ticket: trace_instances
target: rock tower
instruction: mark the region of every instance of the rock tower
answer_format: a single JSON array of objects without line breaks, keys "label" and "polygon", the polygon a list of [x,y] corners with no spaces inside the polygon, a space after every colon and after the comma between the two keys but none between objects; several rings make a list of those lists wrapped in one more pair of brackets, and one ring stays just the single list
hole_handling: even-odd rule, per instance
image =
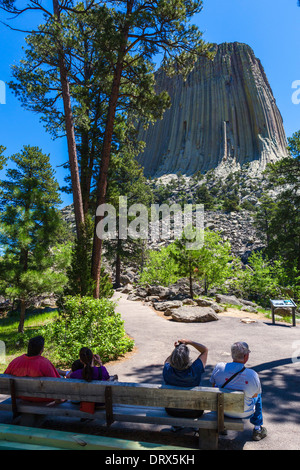
[{"label": "rock tower", "polygon": [[203,173],[211,169],[228,170],[238,169],[246,163],[256,172],[262,171],[268,162],[273,162],[287,155],[287,142],[282,119],[265,72],[260,61],[248,45],[239,43],[225,43],[214,46],[216,53],[213,61],[200,57],[185,82],[181,76],[169,77],[161,70],[156,73],[157,91],[167,90],[171,98],[172,105],[164,114],[163,119],[153,124],[146,130],[139,124],[139,138],[147,143],[145,149],[139,156],[138,161],[144,167],[145,176],[158,177],[163,175],[181,173],[187,176],[199,171]]}]

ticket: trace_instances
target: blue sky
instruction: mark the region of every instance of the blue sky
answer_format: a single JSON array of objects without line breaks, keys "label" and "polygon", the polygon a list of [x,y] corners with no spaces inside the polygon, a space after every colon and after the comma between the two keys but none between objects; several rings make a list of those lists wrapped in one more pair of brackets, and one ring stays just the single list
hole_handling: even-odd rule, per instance
[{"label": "blue sky", "polygon": [[[252,47],[256,56],[260,59],[265,70],[284,121],[284,126],[288,137],[300,128],[300,105],[292,103],[292,83],[300,78],[300,9],[297,5],[297,0],[203,0],[203,11],[195,17],[193,21],[204,34],[204,40],[215,43],[230,42],[240,42],[245,43]],[[55,170],[58,182],[62,185],[65,172],[60,166],[68,160],[66,143],[64,139],[53,141],[50,136],[39,122],[39,116],[23,109],[18,101],[6,86],[6,104],[0,104],[0,144],[7,147],[7,156],[20,151],[24,145],[32,145],[40,147],[44,153],[50,154],[51,162]],[[20,62],[23,52],[21,47],[25,45],[23,33],[12,31],[0,23],[1,56],[0,67],[0,81],[10,81],[10,68],[12,64]],[[38,17],[27,15],[20,19],[10,21],[11,26],[29,28],[35,24]],[[71,204],[73,196],[62,194],[63,205]],[[0,19],[7,22],[8,15],[1,11]]]}]

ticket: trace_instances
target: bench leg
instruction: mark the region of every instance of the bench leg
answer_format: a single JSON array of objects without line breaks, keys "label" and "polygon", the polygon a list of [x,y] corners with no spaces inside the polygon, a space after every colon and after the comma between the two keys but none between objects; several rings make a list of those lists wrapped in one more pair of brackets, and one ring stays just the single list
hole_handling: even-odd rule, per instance
[{"label": "bench leg", "polygon": [[217,450],[218,448],[218,431],[213,429],[199,429],[199,449],[202,450]]}]

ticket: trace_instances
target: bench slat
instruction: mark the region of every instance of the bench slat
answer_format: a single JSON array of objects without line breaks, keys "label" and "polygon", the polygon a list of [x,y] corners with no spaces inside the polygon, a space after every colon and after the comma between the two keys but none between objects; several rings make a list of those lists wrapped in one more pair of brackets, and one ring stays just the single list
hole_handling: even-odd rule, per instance
[{"label": "bench slat", "polygon": [[[15,381],[16,391],[19,396],[26,396],[58,399],[61,398],[77,401],[105,402],[105,391],[108,386],[112,388],[112,399],[114,404],[125,405],[170,407],[171,408],[202,409],[217,410],[217,396],[220,391],[218,388],[206,387],[195,387],[191,389],[155,384],[143,384],[112,382],[106,382],[96,381],[88,383],[83,380],[43,378],[15,377],[4,374],[0,376],[0,394],[10,394],[10,384],[9,379],[13,378]],[[244,408],[244,393],[235,391],[226,390],[222,390],[224,397],[224,412],[243,412]]]},{"label": "bench slat", "polygon": [[32,450],[56,450],[60,449],[77,450],[168,450],[172,451],[177,450],[189,450],[181,447],[150,443],[139,441],[131,441],[103,436],[99,436],[44,429],[35,429],[26,427],[10,425],[0,425],[0,447]]},{"label": "bench slat", "polygon": [[[119,405],[113,405],[113,414],[115,421],[176,426],[176,425],[204,429],[217,429],[217,414],[214,412],[205,412],[203,416],[197,419],[189,418],[178,418],[168,415],[164,409],[160,407],[143,407]],[[53,406],[48,406],[44,404],[37,405],[33,403],[18,401],[18,411],[22,413],[39,414],[43,414],[51,416],[65,416],[83,418],[99,419],[105,422],[106,418],[105,410],[101,409],[97,410],[92,414],[81,412],[78,405],[68,402]],[[236,430],[243,430],[243,421],[239,419],[224,418],[225,429]],[[11,411],[11,400],[8,399],[0,403],[0,410]]]},{"label": "bench slat", "polygon": [[[0,404],[0,410],[12,410],[14,418],[21,414],[21,424],[26,424],[30,426],[38,426],[41,420],[47,415],[98,419],[105,425],[109,425],[115,421],[161,425],[181,426],[199,429],[199,449],[218,449],[218,433],[224,429],[240,431],[244,428],[242,419],[231,419],[223,416],[228,413],[244,411],[244,392],[207,387],[182,388],[157,384],[108,382],[94,381],[89,383],[83,380],[66,379],[17,377],[0,373],[0,394],[3,400]],[[165,407],[172,408],[201,409],[206,410],[202,417],[195,419],[183,417],[174,417],[166,414]],[[72,401],[85,402],[106,403],[105,407],[98,409],[93,414],[81,412],[79,404],[73,404]],[[50,404],[24,401],[16,399],[17,396],[53,399],[61,399],[68,400],[61,404]],[[9,395],[9,399],[5,400],[3,395]]]}]

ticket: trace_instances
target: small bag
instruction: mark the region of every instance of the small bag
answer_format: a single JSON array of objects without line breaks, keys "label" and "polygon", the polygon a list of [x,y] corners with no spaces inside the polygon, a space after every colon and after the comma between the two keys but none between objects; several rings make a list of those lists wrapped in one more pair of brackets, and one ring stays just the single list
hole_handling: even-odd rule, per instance
[{"label": "small bag", "polygon": [[93,402],[80,402],[80,411],[92,414],[94,414],[95,410],[95,403]]},{"label": "small bag", "polygon": [[[80,405],[80,411],[82,411],[87,413],[94,414],[96,405],[98,407],[104,405],[101,403],[100,405],[100,403],[98,404],[94,402],[81,402]],[[102,369],[100,366],[98,369],[98,379],[96,380],[102,380]]]},{"label": "small bag", "polygon": [[227,379],[221,388],[223,388],[232,380],[239,374],[245,370],[245,365],[241,370],[232,375],[229,379]]}]

